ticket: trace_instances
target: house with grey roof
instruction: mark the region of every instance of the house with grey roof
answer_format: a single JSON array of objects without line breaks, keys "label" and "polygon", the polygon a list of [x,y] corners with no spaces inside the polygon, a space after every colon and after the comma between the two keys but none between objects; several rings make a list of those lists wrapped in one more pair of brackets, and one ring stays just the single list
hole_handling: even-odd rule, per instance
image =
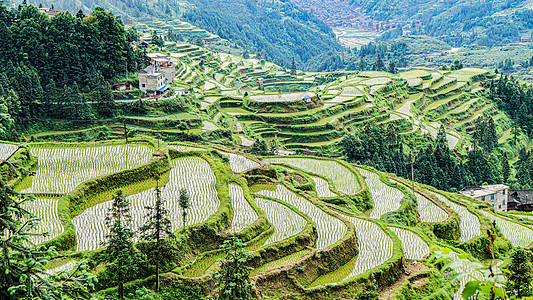
[{"label": "house with grey roof", "polygon": [[146,55],[150,60],[150,65],[139,71],[139,89],[141,90],[149,96],[155,96],[165,92],[170,86],[175,78],[176,65],[176,61],[164,54],[158,53],[150,53]]},{"label": "house with grey roof", "polygon": [[487,202],[497,211],[508,211],[509,191],[510,187],[506,185],[502,184],[495,184],[493,185],[471,186],[463,188],[459,193],[466,196],[476,199],[480,201]]}]

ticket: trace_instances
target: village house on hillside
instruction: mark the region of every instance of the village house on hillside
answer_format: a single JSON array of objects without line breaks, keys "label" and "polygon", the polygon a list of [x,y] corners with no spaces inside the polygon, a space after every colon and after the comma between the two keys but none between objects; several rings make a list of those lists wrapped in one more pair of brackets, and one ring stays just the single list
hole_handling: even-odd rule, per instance
[{"label": "village house on hillside", "polygon": [[503,184],[496,184],[494,185],[471,186],[463,188],[459,193],[476,199],[480,201],[487,202],[497,211],[509,211],[513,210],[518,211],[533,212],[533,189],[519,190],[512,189],[508,186]]},{"label": "village house on hillside", "polygon": [[151,53],[146,55],[150,58],[150,65],[139,71],[139,89],[149,96],[155,96],[165,92],[173,82],[175,75],[176,65],[175,61],[170,58],[166,55],[159,53]]},{"label": "village house on hillside", "polygon": [[464,195],[470,197],[474,198],[480,201],[487,202],[497,211],[507,211],[508,209],[507,205],[509,201],[509,186],[501,184],[492,185],[472,186],[463,188],[459,193]]},{"label": "village house on hillside", "polygon": [[515,190],[511,189],[509,192],[509,200],[508,209],[511,210],[524,211],[529,212],[533,212],[533,189],[519,190]]},{"label": "village house on hillside", "polygon": [[46,13],[50,18],[54,16],[56,14],[63,11],[59,10],[56,10],[48,8],[38,8],[40,13]]}]

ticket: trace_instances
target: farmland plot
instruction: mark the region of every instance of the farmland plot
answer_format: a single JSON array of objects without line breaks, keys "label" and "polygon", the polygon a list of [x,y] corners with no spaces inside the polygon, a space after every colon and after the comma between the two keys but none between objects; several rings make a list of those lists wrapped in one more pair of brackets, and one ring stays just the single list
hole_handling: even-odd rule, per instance
[{"label": "farmland plot", "polygon": [[51,199],[37,198],[32,202],[24,202],[23,207],[36,217],[41,218],[32,232],[39,233],[48,233],[48,236],[32,236],[29,240],[36,245],[50,240],[60,235],[64,230],[63,224],[59,216],[58,209],[59,198]]},{"label": "farmland plot", "polygon": [[248,147],[252,146],[254,143],[255,142],[242,135],[238,135],[241,141],[241,145],[247,147]]},{"label": "farmland plot", "polygon": [[354,224],[356,233],[359,252],[358,256],[354,258],[340,268],[334,271],[319,277],[309,286],[312,287],[330,284],[337,284],[355,277],[372,269],[383,264],[392,257],[394,245],[393,239],[389,236],[375,223],[367,220],[342,215],[348,220]]},{"label": "farmland plot", "polygon": [[202,131],[213,131],[218,129],[218,126],[214,124],[211,122],[207,121],[203,121],[203,125],[204,125],[202,129]]},{"label": "farmland plot", "polygon": [[153,151],[149,146],[136,144],[80,147],[74,145],[63,146],[37,145],[32,146],[31,150],[33,155],[38,157],[39,161],[39,167],[36,173],[32,178],[32,182],[31,187],[23,190],[24,193],[66,193],[74,190],[77,185],[90,179],[100,176],[132,168],[148,161],[152,158]]},{"label": "farmland plot", "polygon": [[389,78],[381,78],[377,77],[379,78],[373,78],[365,80],[360,82],[361,85],[367,85],[371,86],[376,85],[384,85],[390,82],[392,80]]},{"label": "farmland plot", "polygon": [[168,147],[174,149],[178,151],[184,152],[193,151],[206,151],[206,149],[194,147],[185,146],[181,145],[168,145]]},{"label": "farmland plot", "polygon": [[433,193],[439,200],[443,202],[453,210],[459,214],[460,220],[459,227],[460,225],[461,235],[459,241],[467,241],[472,239],[482,234],[481,229],[481,224],[478,218],[473,214],[469,212],[467,208],[461,205],[452,202],[447,199],[443,196],[437,193]]},{"label": "farmland plot", "polygon": [[306,199],[297,195],[279,183],[274,191],[266,190],[259,191],[257,194],[274,198],[285,202],[295,207],[300,211],[310,217],[316,224],[318,236],[316,244],[316,249],[323,249],[328,247],[338,241],[346,234],[347,228],[345,224],[340,220],[326,213]]},{"label": "farmland plot", "polygon": [[400,190],[391,187],[382,182],[379,176],[375,173],[368,171],[364,169],[359,169],[360,174],[364,176],[372,198],[374,205],[374,207],[370,215],[371,218],[378,219],[383,215],[389,212],[395,211],[399,209],[401,205],[401,199],[405,196]]},{"label": "farmland plot", "polygon": [[323,108],[325,109],[338,104],[348,101],[353,99],[355,97],[349,96],[336,96],[336,97],[330,100],[324,102],[324,104]]},{"label": "farmland plot", "polygon": [[392,239],[376,224],[372,222],[358,218],[352,217],[345,217],[354,224],[358,243],[359,253],[353,270],[345,279],[349,279],[365,272],[384,263],[392,257],[394,244]]},{"label": "farmland plot", "polygon": [[417,208],[421,221],[425,223],[433,223],[445,221],[448,217],[448,215],[445,211],[425,197],[419,194],[420,193],[415,193],[417,201]]},{"label": "farmland plot", "polygon": [[[188,157],[173,160],[169,178],[169,183],[161,189],[161,195],[165,202],[165,207],[168,209],[173,231],[183,226],[182,211],[178,202],[180,188],[186,188],[189,193],[191,206],[187,210],[186,225],[197,224],[203,222],[218,209],[220,203],[215,186],[216,178],[208,163],[203,159],[196,157]],[[101,248],[109,231],[105,223],[106,214],[111,204],[111,200],[89,208],[71,220],[75,227],[77,242],[77,251],[93,250]],[[136,230],[145,223],[146,207],[155,203],[155,191],[151,189],[128,197],[130,204],[130,211],[132,218],[132,228]]]},{"label": "farmland plot", "polygon": [[72,271],[76,266],[78,262],[75,260],[70,260],[64,264],[54,268],[46,271],[47,274],[50,275],[54,275],[62,271]]},{"label": "farmland plot", "polygon": [[295,235],[302,231],[305,227],[307,223],[305,219],[286,206],[274,201],[261,198],[256,198],[255,201],[258,206],[262,209],[270,223],[274,226],[274,232],[265,243],[264,245],[268,245],[285,239]]},{"label": "farmland plot", "polygon": [[258,217],[256,213],[245,198],[243,191],[241,186],[234,184],[229,184],[229,194],[234,212],[233,216],[232,225],[229,232],[239,232],[254,222]]},{"label": "farmland plot", "polygon": [[255,95],[250,97],[251,100],[259,102],[287,102],[300,100],[305,99],[303,98],[307,96],[310,97],[315,97],[316,95],[315,93],[311,92],[306,92],[302,93],[297,93],[277,94],[273,94]]},{"label": "farmland plot", "polygon": [[312,179],[315,183],[316,190],[318,198],[319,197],[335,197],[338,196],[334,193],[330,191],[329,185],[328,181],[325,180],[319,177],[311,176]]},{"label": "farmland plot", "polygon": [[391,229],[401,241],[403,252],[406,259],[416,260],[420,260],[430,253],[428,244],[423,240],[416,234],[408,230],[390,226],[389,229]]},{"label": "farmland plot", "polygon": [[331,161],[306,158],[281,157],[277,158],[270,158],[263,160],[267,163],[283,163],[299,169],[319,175],[331,179],[337,191],[347,194],[354,194],[358,192],[360,188],[357,176],[344,166],[336,161]]},{"label": "farmland plot", "polygon": [[0,161],[3,161],[10,157],[13,153],[17,151],[18,147],[18,146],[10,144],[0,144]]},{"label": "farmland plot", "polygon": [[533,230],[530,228],[496,216],[490,213],[483,211],[480,212],[491,221],[495,221],[498,228],[505,238],[515,247],[520,247],[525,248],[533,243]]},{"label": "farmland plot", "polygon": [[231,153],[222,153],[229,156],[229,161],[231,170],[236,173],[240,173],[246,170],[260,166],[260,164],[252,160],[241,155],[239,155]]},{"label": "farmland plot", "polygon": [[341,96],[354,97],[359,97],[363,96],[363,93],[358,89],[352,86],[348,86],[344,88],[341,94]]}]

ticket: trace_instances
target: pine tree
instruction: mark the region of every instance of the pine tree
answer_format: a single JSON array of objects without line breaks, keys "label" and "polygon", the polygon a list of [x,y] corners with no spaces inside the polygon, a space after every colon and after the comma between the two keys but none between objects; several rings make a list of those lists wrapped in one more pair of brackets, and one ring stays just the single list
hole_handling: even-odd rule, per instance
[{"label": "pine tree", "polygon": [[124,289],[123,285],[128,279],[132,279],[139,267],[142,260],[137,249],[134,246],[133,241],[134,233],[131,227],[131,218],[129,204],[122,190],[117,190],[113,197],[111,206],[106,217],[106,224],[110,229],[107,239],[106,248],[102,255],[103,260],[108,263],[105,272],[112,280],[118,284],[118,295],[119,299],[124,299]]},{"label": "pine tree", "polygon": [[186,208],[187,210],[190,206],[190,198],[187,189],[183,188],[180,191],[179,204],[182,210],[183,223],[183,227],[187,226],[186,225],[186,219],[187,213]]},{"label": "pine tree", "polygon": [[524,297],[528,297],[533,295],[533,289],[532,285],[533,279],[533,267],[531,262],[532,258],[530,253],[524,249],[518,248],[512,250],[510,254],[510,260],[509,264],[508,269],[511,273],[508,277],[506,287],[508,291],[514,294],[520,299]]},{"label": "pine tree", "polygon": [[375,63],[372,68],[373,71],[385,71],[385,65],[382,60],[380,55],[378,53],[377,59]]},{"label": "pine tree", "polygon": [[85,262],[80,262],[74,270],[68,273],[64,272],[49,276],[43,266],[56,256],[56,252],[52,247],[36,246],[31,242],[31,237],[45,235],[34,231],[39,220],[26,209],[24,203],[34,201],[33,196],[20,194],[16,192],[0,180],[0,264],[1,268],[0,277],[0,299],[65,299],[69,298],[82,299],[88,299],[92,296],[87,290],[92,287],[95,281],[95,276],[86,271]]},{"label": "pine tree", "polygon": [[237,237],[233,237],[230,239],[225,241],[221,247],[226,253],[226,259],[218,259],[221,263],[221,270],[215,274],[219,291],[219,300],[248,300],[252,299],[252,289],[253,285],[250,281],[250,272],[254,269],[246,265],[252,256],[249,252],[245,250],[246,244],[243,244]]},{"label": "pine tree", "polygon": [[363,57],[361,57],[359,63],[359,70],[361,71],[365,71],[366,65]]},{"label": "pine tree", "polygon": [[[175,237],[172,231],[172,224],[168,216],[168,210],[165,208],[164,201],[161,196],[161,191],[158,184],[156,185],[155,192],[156,197],[154,205],[150,207],[146,207],[147,213],[146,223],[140,228],[141,237],[143,240],[148,242],[145,252],[149,263],[156,266],[156,291],[159,291],[160,287],[160,268],[166,264],[171,262],[176,253],[176,249],[172,242]],[[156,179],[157,183],[160,182],[158,176]]]},{"label": "pine tree", "polygon": [[290,74],[292,75],[296,75],[297,71],[296,70],[296,66],[294,57],[292,58],[291,67]]},{"label": "pine tree", "polygon": [[510,166],[508,160],[508,158],[506,154],[504,154],[502,158],[501,165],[503,180],[504,183],[507,183],[511,173]]},{"label": "pine tree", "polygon": [[392,74],[396,74],[397,71],[395,63],[391,61],[392,62],[389,62],[388,68],[388,72]]}]

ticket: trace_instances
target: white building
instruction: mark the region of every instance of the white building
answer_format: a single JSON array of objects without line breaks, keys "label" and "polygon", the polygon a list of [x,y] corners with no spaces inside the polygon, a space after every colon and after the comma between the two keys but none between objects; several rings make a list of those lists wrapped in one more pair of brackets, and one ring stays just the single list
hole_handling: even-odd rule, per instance
[{"label": "white building", "polygon": [[163,93],[169,88],[175,78],[176,62],[166,55],[159,53],[150,53],[146,56],[150,58],[150,65],[147,67],[139,71],[139,89],[151,96]]},{"label": "white building", "polygon": [[496,184],[494,185],[487,185],[470,187],[466,187],[462,189],[459,193],[464,195],[470,197],[474,198],[480,201],[487,202],[497,211],[507,211],[508,202],[509,198],[509,186],[502,184]]}]

